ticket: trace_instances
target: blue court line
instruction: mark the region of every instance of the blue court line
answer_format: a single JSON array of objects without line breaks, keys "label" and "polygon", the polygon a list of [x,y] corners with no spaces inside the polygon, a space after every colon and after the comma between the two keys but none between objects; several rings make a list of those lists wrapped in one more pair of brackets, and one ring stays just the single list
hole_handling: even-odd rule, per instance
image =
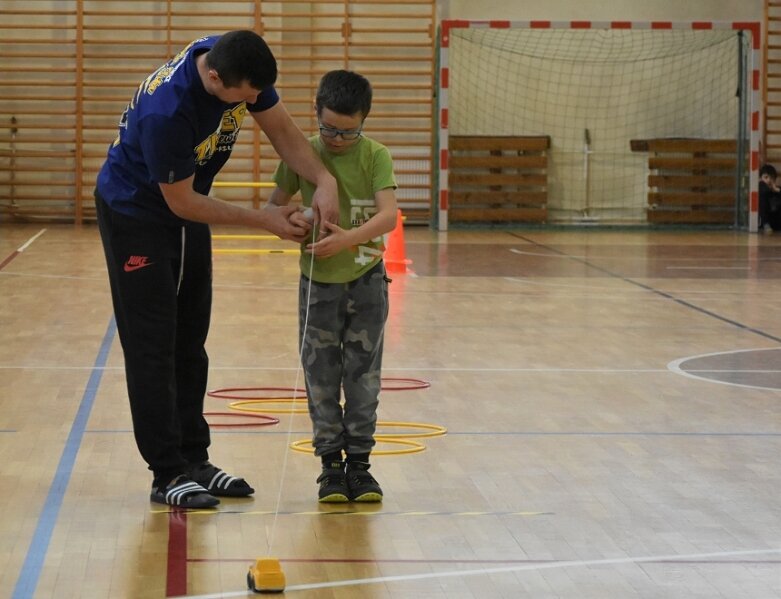
[{"label": "blue court line", "polygon": [[33,598],[43,567],[46,554],[81,443],[100,382],[111,344],[116,332],[116,325],[113,316],[109,322],[80,404],[74,420],[43,507],[21,571],[12,595],[13,599]]}]

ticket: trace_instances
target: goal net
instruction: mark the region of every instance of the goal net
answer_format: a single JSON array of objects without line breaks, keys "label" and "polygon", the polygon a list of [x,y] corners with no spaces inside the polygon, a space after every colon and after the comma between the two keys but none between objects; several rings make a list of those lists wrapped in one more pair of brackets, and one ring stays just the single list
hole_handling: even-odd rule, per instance
[{"label": "goal net", "polygon": [[[745,154],[745,107],[741,101],[745,78],[746,37],[735,29],[574,28],[489,27],[453,27],[448,30],[446,101],[449,139],[480,137],[548,137],[549,143],[543,172],[547,177],[534,196],[545,211],[541,222],[640,224],[666,221],[653,215],[656,186],[684,174],[673,194],[664,194],[672,222],[699,222],[675,215],[700,211],[709,223],[734,223],[740,170],[748,161],[736,156],[742,147]],[[673,147],[667,159],[643,142],[669,139],[718,141],[722,145]],[[716,180],[720,186],[719,201],[687,195],[711,187]],[[515,171],[534,184],[534,170],[521,172],[533,162],[504,161],[503,165],[517,165]],[[479,178],[462,179],[460,183],[478,182],[459,197],[474,200],[479,197]],[[512,171],[490,162],[493,175]],[[482,207],[486,214],[503,199]],[[523,202],[505,194],[504,200]],[[455,210],[450,222],[458,220]]]}]

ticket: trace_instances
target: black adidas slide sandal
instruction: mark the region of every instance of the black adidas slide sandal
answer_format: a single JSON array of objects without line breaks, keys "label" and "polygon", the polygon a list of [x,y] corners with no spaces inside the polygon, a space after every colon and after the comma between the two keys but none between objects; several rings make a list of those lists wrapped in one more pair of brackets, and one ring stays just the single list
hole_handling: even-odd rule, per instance
[{"label": "black adidas slide sandal", "polygon": [[219,504],[219,500],[207,491],[204,487],[190,479],[185,475],[181,475],[169,483],[165,488],[153,487],[150,497],[151,501],[176,507],[193,509],[210,508]]},{"label": "black adidas slide sandal", "polygon": [[205,491],[215,496],[236,497],[245,497],[252,494],[256,491],[242,478],[232,476],[207,461],[200,464],[193,465],[188,468],[188,476],[194,481],[204,487]]}]

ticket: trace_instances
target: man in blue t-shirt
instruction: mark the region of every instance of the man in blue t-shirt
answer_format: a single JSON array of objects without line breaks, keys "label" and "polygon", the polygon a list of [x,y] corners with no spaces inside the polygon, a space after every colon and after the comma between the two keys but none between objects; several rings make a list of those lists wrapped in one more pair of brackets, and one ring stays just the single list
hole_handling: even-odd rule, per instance
[{"label": "man in blue t-shirt", "polygon": [[338,222],[337,183],[320,162],[282,104],[274,87],[277,75],[276,60],[263,39],[252,31],[234,31],[195,40],[141,83],[121,118],[118,132],[98,177],[95,193],[98,223],[106,257],[117,328],[124,353],[126,377],[135,437],[140,452],[153,474],[151,501],[189,508],[212,507],[220,503],[216,496],[248,496],[255,491],[244,479],[229,475],[208,461],[209,427],[202,414],[209,365],[205,347],[211,313],[211,223],[260,227],[286,239],[301,242],[309,235],[306,225],[290,218],[295,206],[273,211],[245,208],[208,196],[214,178],[229,158],[247,110],[266,134],[279,155],[316,188],[313,204],[321,222]]}]

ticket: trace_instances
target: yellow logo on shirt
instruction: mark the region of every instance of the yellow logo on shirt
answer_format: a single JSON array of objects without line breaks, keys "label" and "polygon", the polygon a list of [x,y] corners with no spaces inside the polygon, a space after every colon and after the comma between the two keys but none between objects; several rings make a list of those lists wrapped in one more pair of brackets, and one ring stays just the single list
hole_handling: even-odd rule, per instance
[{"label": "yellow logo on shirt", "polygon": [[242,102],[231,109],[225,111],[222,120],[222,131],[226,133],[231,132],[238,132],[242,125],[244,117],[246,113],[246,103]]},{"label": "yellow logo on shirt", "polygon": [[204,165],[217,151],[232,151],[246,113],[246,103],[243,102],[238,105],[224,112],[218,129],[195,147],[194,151],[197,165]]}]

